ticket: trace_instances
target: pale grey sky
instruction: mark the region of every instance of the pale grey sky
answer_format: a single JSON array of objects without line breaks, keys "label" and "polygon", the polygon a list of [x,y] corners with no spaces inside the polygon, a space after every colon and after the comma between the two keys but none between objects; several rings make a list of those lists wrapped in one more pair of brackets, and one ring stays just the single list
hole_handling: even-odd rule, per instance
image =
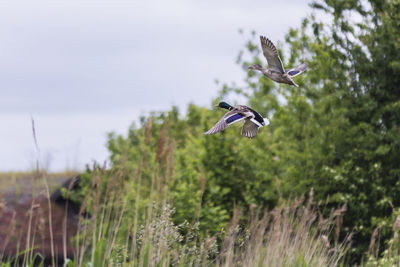
[{"label": "pale grey sky", "polygon": [[42,161],[51,171],[61,171],[67,168],[83,169],[84,165],[94,160],[102,162],[109,156],[105,147],[107,132],[114,131],[125,134],[130,124],[142,114],[154,110],[168,110],[173,103],[184,110],[189,102],[206,106],[210,104],[210,100],[217,95],[218,87],[213,80],[241,82],[244,73],[235,63],[236,56],[247,39],[238,33],[239,27],[246,32],[253,30],[267,36],[275,42],[282,41],[290,27],[298,27],[302,20],[310,11],[306,0],[273,1],[269,0],[241,1],[223,1],[157,0],[152,1],[120,0],[109,1],[89,0],[62,0],[14,1],[8,0],[2,2],[0,10],[0,123],[0,171],[29,170],[35,160],[34,145],[31,132],[30,117],[34,117]]}]

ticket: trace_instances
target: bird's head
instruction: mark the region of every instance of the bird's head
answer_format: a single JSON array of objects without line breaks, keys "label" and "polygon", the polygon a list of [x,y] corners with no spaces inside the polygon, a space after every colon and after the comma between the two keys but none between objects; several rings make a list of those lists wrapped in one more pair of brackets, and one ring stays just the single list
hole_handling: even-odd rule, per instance
[{"label": "bird's head", "polygon": [[218,102],[220,103],[216,106],[218,107],[230,110],[232,109],[232,106],[227,103],[222,101],[223,102]]},{"label": "bird's head", "polygon": [[252,69],[262,71],[263,67],[261,65],[257,64],[254,64],[250,66],[249,65],[248,69]]}]

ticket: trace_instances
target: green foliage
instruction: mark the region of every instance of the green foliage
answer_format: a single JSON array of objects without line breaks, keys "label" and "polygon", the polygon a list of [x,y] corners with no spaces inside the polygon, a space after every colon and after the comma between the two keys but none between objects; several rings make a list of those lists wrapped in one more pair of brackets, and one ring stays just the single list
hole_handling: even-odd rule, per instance
[{"label": "green foliage", "polygon": [[[259,107],[268,104],[273,114],[270,137],[273,141],[269,151],[264,151],[263,159],[272,152],[276,160],[268,167],[275,168],[281,194],[285,197],[291,194],[304,193],[309,187],[314,187],[317,199],[323,200],[329,197],[332,208],[347,202],[349,211],[344,220],[344,233],[355,230],[354,247],[351,255],[352,261],[357,261],[368,248],[369,240],[375,227],[380,226],[382,236],[380,249],[384,248],[391,233],[389,219],[393,207],[399,207],[400,135],[400,115],[399,111],[400,91],[399,67],[400,51],[399,41],[400,35],[400,4],[396,1],[369,1],[369,3],[357,1],[326,1],[313,2],[312,7],[328,14],[333,18],[331,22],[324,24],[313,16],[304,20],[301,28],[290,30],[286,38],[290,53],[288,58],[282,57],[289,67],[306,60],[310,66],[309,71],[299,77],[300,89],[277,85],[271,89],[270,82],[249,72],[246,81],[248,86],[240,91],[243,96],[248,98],[249,104]],[[258,36],[253,35],[248,43],[249,60],[240,61],[244,68],[254,62],[259,63],[262,59],[258,49],[252,49],[258,41]],[[363,16],[360,22],[349,18],[357,15]],[[235,88],[225,88],[224,92],[236,93]],[[260,168],[252,164],[250,169]],[[278,103],[269,100],[274,99],[279,99]]]},{"label": "green foliage", "polygon": [[107,266],[108,260],[109,259],[105,257],[106,249],[105,242],[107,242],[108,241],[104,239],[100,239],[99,241],[98,239],[96,246],[95,244],[95,249],[93,254],[92,263],[93,261],[93,266]]},{"label": "green foliage", "polygon": [[[400,56],[400,47],[398,43],[400,31],[398,26],[400,22],[398,1],[369,1],[370,6],[361,4],[357,1],[321,1],[317,4],[335,19],[332,24],[323,26],[309,43],[308,53],[312,56],[311,65],[315,65],[316,74],[320,77],[305,76],[311,80],[307,90],[314,88],[317,99],[311,99],[320,103],[322,110],[315,109],[319,113],[335,113],[332,127],[319,123],[328,138],[320,146],[332,155],[321,162],[321,179],[314,185],[318,198],[325,198],[330,194],[332,205],[347,202],[349,210],[348,214],[344,219],[345,230],[355,229],[356,234],[354,240],[354,255],[360,256],[367,250],[370,237],[374,228],[382,225],[381,249],[390,235],[389,224],[384,222],[388,220],[393,206],[398,207],[400,190],[399,186],[400,134],[399,128],[400,120],[398,105],[400,98],[400,81],[397,66]],[[358,14],[365,17],[362,22],[352,22],[348,17]],[[334,94],[337,100],[330,99],[329,94]],[[328,63],[329,69],[323,68]],[[323,72],[319,72],[320,66]]]}]

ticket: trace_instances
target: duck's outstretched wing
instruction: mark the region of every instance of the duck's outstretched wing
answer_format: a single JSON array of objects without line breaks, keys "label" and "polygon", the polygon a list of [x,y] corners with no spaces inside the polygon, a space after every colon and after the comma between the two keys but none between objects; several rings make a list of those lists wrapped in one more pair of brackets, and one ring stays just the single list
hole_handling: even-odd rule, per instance
[{"label": "duck's outstretched wing", "polygon": [[278,72],[282,74],[286,72],[285,71],[281,60],[279,56],[279,54],[276,48],[272,42],[267,38],[263,36],[260,36],[261,44],[263,52],[263,54],[267,60],[269,69]]},{"label": "duck's outstretched wing", "polygon": [[305,71],[308,67],[308,64],[306,63],[302,63],[302,64],[292,69],[286,71],[288,75],[289,74],[292,77],[294,77],[300,74]]},{"label": "duck's outstretched wing", "polygon": [[245,122],[241,131],[241,135],[250,138],[254,138],[258,133],[259,126],[250,120],[248,118]]},{"label": "duck's outstretched wing", "polygon": [[217,133],[222,131],[232,124],[240,121],[244,119],[246,117],[233,110],[225,114],[211,129],[204,133],[205,135],[209,135]]}]

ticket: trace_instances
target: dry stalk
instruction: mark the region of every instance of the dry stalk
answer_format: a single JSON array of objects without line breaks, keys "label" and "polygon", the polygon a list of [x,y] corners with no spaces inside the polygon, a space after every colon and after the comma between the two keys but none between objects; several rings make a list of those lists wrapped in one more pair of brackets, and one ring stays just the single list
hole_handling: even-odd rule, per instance
[{"label": "dry stalk", "polygon": [[16,217],[16,213],[14,209],[12,216],[12,218],[9,225],[7,229],[7,234],[1,251],[0,256],[0,260],[3,259],[4,253],[7,246],[8,245],[11,238],[11,234],[15,231],[16,222],[15,217]]},{"label": "dry stalk", "polygon": [[338,241],[339,239],[341,226],[343,222],[343,217],[345,213],[347,210],[347,206],[348,205],[344,204],[343,205],[341,208],[334,210],[333,215],[335,217],[336,217],[335,237],[335,247],[339,246],[338,245]]},{"label": "dry stalk", "polygon": [[52,266],[55,266],[55,262],[54,243],[53,231],[52,222],[52,208],[50,200],[50,194],[48,184],[45,176],[42,176],[46,191],[46,195],[48,204],[48,216],[49,224],[50,242],[52,262]]},{"label": "dry stalk", "polygon": [[[222,265],[226,266],[230,266],[234,261],[234,252],[235,254],[234,248],[235,240],[236,240],[239,229],[238,230],[239,224],[239,220],[242,215],[242,210],[238,209],[239,208],[234,207],[234,209],[231,222],[228,228],[228,231],[226,236],[223,241],[223,243],[221,249],[222,251],[219,257],[220,257],[220,261],[217,261],[217,266]],[[221,263],[225,261],[225,264]]]},{"label": "dry stalk", "polygon": [[[29,212],[28,210],[29,217],[28,222],[28,228],[26,240],[26,246],[25,244],[26,249],[30,247],[31,243],[30,237],[31,237],[32,226],[33,210],[36,206],[34,197],[33,199],[32,197],[32,202]],[[27,260],[26,255],[27,257],[27,253],[24,253],[23,261],[23,265],[25,265]]]},{"label": "dry stalk", "polygon": [[[378,249],[375,248],[375,244],[379,236],[379,232],[380,228],[378,227],[376,227],[373,232],[371,236],[370,242],[368,250],[368,255],[371,255],[377,253]],[[375,257],[378,255],[374,255]]]},{"label": "dry stalk", "polygon": [[172,140],[168,148],[169,153],[168,154],[168,176],[167,181],[169,185],[171,183],[173,179],[174,163],[174,158],[175,142],[176,141]]},{"label": "dry stalk", "polygon": [[142,163],[140,162],[139,164],[137,174],[138,172],[137,179],[137,188],[138,188],[136,193],[135,206],[134,221],[132,235],[131,254],[131,258],[134,258],[136,254],[137,250],[137,246],[136,242],[137,232],[138,222],[139,210],[140,190],[141,185],[142,167]]}]

